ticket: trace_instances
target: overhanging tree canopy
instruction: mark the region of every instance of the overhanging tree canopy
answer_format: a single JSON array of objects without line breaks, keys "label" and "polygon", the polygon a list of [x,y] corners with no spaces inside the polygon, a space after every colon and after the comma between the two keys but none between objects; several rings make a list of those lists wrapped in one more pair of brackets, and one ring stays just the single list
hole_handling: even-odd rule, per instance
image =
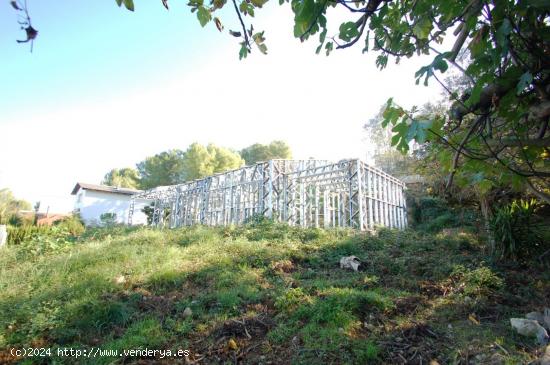
[{"label": "overhanging tree canopy", "polygon": [[[422,54],[433,55],[433,61],[416,72],[417,81],[426,84],[433,79],[445,88],[454,102],[450,115],[439,115],[432,119],[419,118],[416,109],[406,110],[389,100],[384,117],[384,125],[391,125],[394,135],[392,144],[402,151],[407,151],[409,141],[432,142],[442,145],[441,156],[442,164],[450,172],[448,182],[477,183],[487,189],[494,183],[508,183],[518,186],[525,184],[541,198],[550,201],[550,134],[548,126],[550,114],[550,3],[546,0],[459,0],[455,1],[437,0],[374,0],[364,1],[342,0],[279,0],[280,4],[289,4],[294,16],[294,36],[304,41],[318,34],[317,54],[324,50],[327,55],[334,50],[360,45],[364,52],[377,52],[376,66],[383,69],[391,58],[398,62],[402,59]],[[261,53],[267,53],[264,31],[255,31],[249,21],[267,0],[216,0],[190,0],[188,4],[203,27],[212,21],[219,31],[223,31],[222,20],[217,16],[225,6],[230,6],[235,12],[240,29],[228,29],[230,35],[240,39],[239,58],[245,58],[255,46]],[[450,68],[462,73],[469,83],[465,93],[444,84],[440,77]],[[336,34],[328,34],[329,17],[327,9],[340,8],[348,12],[350,18],[340,24]],[[134,0],[116,0],[119,5],[134,11]],[[443,40],[449,37],[453,38],[453,47],[442,49]],[[459,54],[466,54],[464,63],[458,61]],[[168,0],[162,0],[163,5],[168,9]]]},{"label": "overhanging tree canopy", "polygon": [[[454,102],[449,115],[438,115],[430,120],[417,117],[417,109],[406,110],[389,100],[384,116],[384,126],[391,125],[394,135],[391,143],[402,151],[406,151],[411,140],[421,143],[429,141],[441,144],[441,160],[449,172],[448,186],[456,180],[461,183],[477,183],[486,189],[495,183],[527,184],[541,198],[550,201],[548,193],[550,172],[550,139],[548,128],[550,109],[550,2],[543,0],[466,0],[456,1],[434,0],[403,0],[399,1],[379,0],[360,1],[338,0],[279,0],[280,4],[289,3],[294,15],[294,36],[304,41],[319,33],[317,53],[324,49],[327,56],[334,49],[344,49],[361,43],[364,52],[377,51],[376,65],[383,70],[391,57],[398,63],[401,59],[423,54],[434,55],[433,61],[416,72],[417,83],[422,82],[427,85],[432,78],[445,88]],[[241,26],[240,30],[228,30],[231,35],[240,39],[240,58],[247,57],[254,45],[263,53],[267,53],[264,32],[256,32],[246,23],[268,0],[230,0]],[[223,23],[216,15],[227,4],[227,0],[213,0],[208,4],[201,0],[190,0],[189,5],[203,27],[212,20],[221,32]],[[451,67],[462,74],[470,83],[465,92],[454,90],[443,82],[441,76]],[[337,7],[347,10],[350,18],[339,25],[337,34],[329,35],[327,10]],[[442,49],[443,40],[448,37],[455,38],[451,49]],[[118,4],[133,10],[133,0],[117,0]],[[459,54],[466,54],[464,63],[457,60]]]}]

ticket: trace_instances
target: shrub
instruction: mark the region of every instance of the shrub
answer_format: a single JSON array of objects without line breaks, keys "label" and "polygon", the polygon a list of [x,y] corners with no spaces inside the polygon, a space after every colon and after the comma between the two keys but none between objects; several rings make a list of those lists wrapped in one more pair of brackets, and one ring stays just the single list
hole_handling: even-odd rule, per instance
[{"label": "shrub", "polygon": [[10,216],[8,220],[8,224],[14,226],[21,226],[25,223],[22,217],[18,215],[14,214]]},{"label": "shrub", "polygon": [[454,228],[462,226],[474,226],[479,216],[473,210],[462,207],[449,207],[447,202],[441,199],[432,197],[423,197],[412,205],[413,219],[416,224],[418,229],[427,232],[433,233],[438,232],[445,228]]},{"label": "shrub", "polygon": [[79,215],[73,215],[55,223],[55,226],[70,233],[73,236],[79,236],[84,233],[85,227]]},{"label": "shrub", "polygon": [[15,226],[8,225],[7,230],[8,234],[7,245],[19,245],[23,243],[31,240],[33,236],[38,235],[44,235],[49,233],[50,227],[44,226],[33,226],[29,225]]},{"label": "shrub", "polygon": [[111,213],[107,212],[102,214],[101,213],[100,218],[101,224],[106,227],[111,227],[115,225],[116,223],[117,217],[116,213]]},{"label": "shrub", "polygon": [[497,291],[503,288],[504,283],[502,279],[488,267],[483,266],[473,270],[470,270],[461,265],[457,265],[453,270],[451,276],[462,290],[464,294],[476,298],[488,297]]},{"label": "shrub", "polygon": [[538,206],[535,199],[529,200],[515,200],[511,203],[496,210],[493,218],[490,223],[490,227],[494,235],[495,245],[492,249],[494,255],[501,259],[513,259],[530,257],[542,248],[542,238],[540,230],[535,221],[535,212]]}]

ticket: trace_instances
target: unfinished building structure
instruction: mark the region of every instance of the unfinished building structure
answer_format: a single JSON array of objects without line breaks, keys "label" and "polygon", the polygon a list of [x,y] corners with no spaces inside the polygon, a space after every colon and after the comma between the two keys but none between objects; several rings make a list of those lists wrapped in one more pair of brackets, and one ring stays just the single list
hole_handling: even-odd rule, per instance
[{"label": "unfinished building structure", "polygon": [[[357,159],[350,159],[333,163],[322,160],[271,160],[177,185],[160,187],[137,194],[133,198],[151,200],[153,209],[152,225],[173,228],[198,224],[209,225],[240,225],[259,215],[300,227],[349,227],[360,230],[370,230],[380,226],[403,229],[407,226],[405,184],[396,178]],[[130,204],[129,223],[132,219],[134,204]]]}]

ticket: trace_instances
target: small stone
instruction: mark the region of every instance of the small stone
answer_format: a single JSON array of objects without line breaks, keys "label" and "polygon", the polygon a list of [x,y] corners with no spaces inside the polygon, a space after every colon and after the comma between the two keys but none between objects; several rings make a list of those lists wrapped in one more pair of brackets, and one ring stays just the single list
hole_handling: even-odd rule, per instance
[{"label": "small stone", "polygon": [[183,318],[186,318],[192,316],[192,311],[190,307],[186,307],[184,311],[183,312]]}]

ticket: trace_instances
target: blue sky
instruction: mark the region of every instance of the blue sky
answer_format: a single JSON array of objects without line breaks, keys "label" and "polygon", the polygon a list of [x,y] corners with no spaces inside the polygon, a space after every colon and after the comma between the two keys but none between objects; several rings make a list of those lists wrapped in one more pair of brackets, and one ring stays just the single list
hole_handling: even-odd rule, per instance
[{"label": "blue sky", "polygon": [[[288,5],[280,6],[271,1],[253,22],[256,29],[266,30],[268,56],[255,52],[244,61],[238,61],[238,43],[226,33],[220,34],[212,23],[202,29],[184,1],[172,1],[170,11],[166,11],[160,1],[136,0],[136,11],[132,13],[117,7],[114,0],[96,1],[48,1],[28,0],[34,27],[40,32],[31,55],[28,46],[14,42],[24,36],[17,24],[17,16],[6,0],[0,4],[0,188],[9,187],[18,197],[34,202],[39,200],[53,211],[69,210],[73,204],[69,192],[76,182],[98,183],[110,168],[133,166],[145,157],[170,148],[184,149],[192,142],[213,143],[238,150],[256,142],[267,143],[275,139],[285,139],[291,146],[297,159],[311,157],[335,160],[352,157],[364,157],[368,149],[362,127],[389,97],[406,106],[419,105],[439,98],[440,88],[415,86],[413,72],[429,61],[425,58],[402,61],[399,66],[392,65],[382,72],[375,68],[375,54],[362,55],[360,47],[336,52],[329,57],[315,55],[316,41],[301,43],[292,37],[292,15]],[[221,15],[226,29],[237,29],[237,19],[230,10]],[[340,14],[329,14],[329,19],[339,19]]]},{"label": "blue sky", "polygon": [[191,68],[209,53],[200,50],[209,50],[221,39],[211,26],[200,32],[198,23],[182,1],[173,2],[171,11],[167,12],[158,1],[137,1],[137,11],[133,13],[117,7],[114,1],[44,1],[28,0],[33,26],[39,30],[39,36],[35,44],[34,53],[30,55],[28,46],[16,44],[15,40],[24,38],[24,32],[18,28],[16,14],[7,1],[2,2],[0,14],[0,44],[2,51],[1,69],[0,73],[4,92],[9,92],[9,97],[0,99],[0,110],[9,113],[19,113],[21,109],[49,107],[58,103],[69,103],[101,94],[115,95],[139,83],[146,83],[152,79],[165,75],[183,62]]}]

